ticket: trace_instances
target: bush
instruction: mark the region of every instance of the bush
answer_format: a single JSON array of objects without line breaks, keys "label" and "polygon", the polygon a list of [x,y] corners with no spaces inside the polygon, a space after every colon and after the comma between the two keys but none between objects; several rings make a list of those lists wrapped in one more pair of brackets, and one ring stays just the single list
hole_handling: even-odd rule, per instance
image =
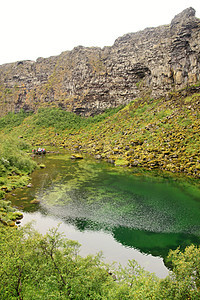
[{"label": "bush", "polygon": [[[22,186],[26,184],[29,179],[27,175],[31,173],[36,167],[36,163],[25,151],[20,149],[29,149],[29,145],[24,142],[23,143],[19,140],[17,140],[12,138],[8,138],[5,140],[2,139],[0,146],[0,200],[4,196],[5,192],[4,191],[9,191],[14,188]],[[3,191],[1,189],[4,185]]]},{"label": "bush", "polygon": [[65,111],[60,108],[45,108],[39,109],[37,114],[36,115],[35,114],[33,119],[34,125],[46,128],[47,127],[53,127],[57,130],[74,129],[78,130],[79,129],[88,126],[88,125],[97,123],[102,121],[108,117],[113,115],[114,114],[115,114],[125,106],[119,106],[121,107],[107,109],[104,113],[97,115],[93,117],[87,117],[89,118],[79,116],[74,113]]},{"label": "bush", "polygon": [[25,143],[20,140],[19,141],[12,138],[7,138],[6,140],[2,141],[0,151],[0,173],[3,174],[10,172],[21,173],[26,173],[28,174],[32,172],[36,165],[36,163],[23,151],[20,149],[26,149],[30,147]]},{"label": "bush", "polygon": [[171,260],[172,264],[173,271],[170,276],[161,282],[162,298],[160,299],[200,299],[200,247],[192,245],[188,247],[182,253],[179,248],[173,251],[171,250],[168,258]]},{"label": "bush", "polygon": [[44,236],[35,231],[29,225],[16,230],[0,227],[0,240],[1,252],[0,261],[1,265],[0,274],[0,289],[1,299],[43,299],[41,300],[50,299],[113,299],[117,300],[134,299],[199,299],[200,294],[199,289],[200,249],[192,245],[183,252],[179,250],[171,251],[170,255],[174,269],[170,276],[161,280],[154,275],[144,271],[135,261],[130,261],[128,268],[113,269],[111,274],[110,267],[102,263],[100,255],[83,258],[78,254],[80,245],[76,242],[66,239],[58,232],[58,228],[52,229]]},{"label": "bush", "polygon": [[5,116],[1,118],[0,119],[0,129],[2,129],[6,128],[10,131],[11,130],[15,127],[20,125],[26,117],[30,115],[30,113],[26,113],[22,110],[21,109],[19,113],[10,112]]},{"label": "bush", "polygon": [[99,256],[94,257],[90,256],[83,258],[78,255],[79,243],[63,238],[56,228],[52,230],[44,236],[34,231],[29,227],[25,227],[19,230],[9,230],[2,228],[0,235],[1,245],[1,258],[0,281],[0,293],[2,299],[81,299],[101,299],[106,292],[108,287],[112,288],[113,280],[105,266],[102,266]]}]

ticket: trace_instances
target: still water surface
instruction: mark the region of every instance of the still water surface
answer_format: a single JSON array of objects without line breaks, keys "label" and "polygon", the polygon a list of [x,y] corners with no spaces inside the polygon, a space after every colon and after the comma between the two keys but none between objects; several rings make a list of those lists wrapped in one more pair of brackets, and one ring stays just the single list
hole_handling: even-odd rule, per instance
[{"label": "still water surface", "polygon": [[[137,169],[128,169],[113,166],[104,162],[100,162],[87,157],[82,160],[70,160],[70,154],[49,154],[45,157],[37,157],[38,162],[44,163],[47,168],[34,171],[32,175],[32,188],[17,189],[14,195],[9,194],[7,198],[24,212],[23,224],[31,220],[36,220],[35,228],[44,233],[51,227],[55,227],[60,222],[59,230],[65,233],[68,238],[78,240],[82,245],[80,254],[85,255],[102,251],[106,261],[115,261],[124,265],[130,259],[135,259],[147,270],[154,272],[160,277],[165,277],[168,271],[163,262],[163,258],[167,256],[169,249],[175,249],[179,246],[184,247],[192,243],[199,244],[200,240],[200,190],[198,182],[170,176],[166,174],[158,174]],[[30,204],[33,199],[41,200],[39,204]]]}]

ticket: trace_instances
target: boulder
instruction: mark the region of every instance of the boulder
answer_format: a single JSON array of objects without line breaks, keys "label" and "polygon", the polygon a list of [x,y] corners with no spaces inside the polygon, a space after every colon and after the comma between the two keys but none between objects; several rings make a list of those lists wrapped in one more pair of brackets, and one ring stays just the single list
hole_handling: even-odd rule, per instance
[{"label": "boulder", "polygon": [[35,198],[36,199],[31,200],[30,203],[33,204],[39,204],[40,202],[40,200]]},{"label": "boulder", "polygon": [[77,153],[75,154],[73,154],[71,155],[71,159],[83,159],[83,156],[81,154]]}]

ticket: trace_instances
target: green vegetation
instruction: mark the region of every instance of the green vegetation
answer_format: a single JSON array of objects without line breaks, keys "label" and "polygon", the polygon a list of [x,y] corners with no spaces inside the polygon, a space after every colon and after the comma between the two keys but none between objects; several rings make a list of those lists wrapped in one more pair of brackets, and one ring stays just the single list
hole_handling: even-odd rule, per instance
[{"label": "green vegetation", "polygon": [[12,135],[17,136],[23,135],[26,140],[34,145],[53,145],[66,148],[73,151],[83,151],[106,160],[119,164],[120,160],[127,162],[123,165],[142,167],[149,169],[161,169],[167,171],[186,174],[198,178],[200,177],[200,164],[199,160],[200,138],[200,125],[199,104],[200,96],[198,93],[184,97],[176,93],[168,100],[164,99],[136,99],[124,107],[113,108],[108,110],[102,114],[87,118],[75,115],[74,113],[64,111],[58,108],[40,108],[38,112],[27,117],[22,111],[19,115],[9,114],[0,120],[0,128],[2,128],[2,134],[5,138]]},{"label": "green vegetation", "polygon": [[59,108],[45,108],[39,109],[37,114],[33,116],[33,125],[38,127],[38,126],[43,128],[52,127],[59,131],[68,130],[78,130],[80,129],[96,123],[101,122],[110,116],[115,114],[117,112],[122,109],[122,106],[113,109],[109,109],[104,113],[105,114],[93,116],[95,117],[84,118],[75,114],[71,112],[66,112]]},{"label": "green vegetation", "polygon": [[9,134],[17,136],[21,135],[31,143],[35,145],[54,145],[72,150],[80,150],[102,158],[106,160],[118,163],[119,160],[127,161],[129,166],[140,166],[149,169],[154,169],[158,168],[166,171],[175,172],[181,172],[199,178],[200,174],[199,156],[200,140],[199,94],[194,94],[185,98],[176,99],[175,96],[168,100],[136,99],[125,107],[120,107],[108,110],[104,113],[93,117],[85,118],[57,108],[42,108],[36,113],[26,118],[18,125],[10,127],[7,120],[10,116],[4,117],[4,127],[2,131],[5,137]]},{"label": "green vegetation", "polygon": [[[140,166],[149,169],[160,169],[172,172],[180,172],[200,178],[200,123],[199,106],[200,94],[194,94],[185,98],[174,93],[169,100],[136,99],[127,106],[108,110],[103,114],[88,118],[84,118],[57,108],[40,108],[37,113],[27,114],[22,111],[17,114],[11,113],[0,119],[1,138],[0,151],[0,199],[8,191],[28,183],[30,174],[37,165],[30,157],[31,145],[53,145],[70,149],[74,152],[83,151],[111,162],[118,166]],[[140,268],[134,261],[130,262],[129,267],[116,269],[102,263],[100,256],[90,256],[83,258],[78,255],[79,244],[63,238],[56,228],[44,236],[36,232],[30,227],[15,229],[0,225],[0,245],[1,249],[0,264],[0,291],[1,299],[119,299],[199,299],[200,278],[200,249],[194,246],[187,247],[183,253],[178,250],[170,252],[169,257],[173,270],[170,276],[162,280]],[[1,220],[6,223],[12,222],[20,216],[10,208],[9,204],[3,201],[0,206],[1,212]],[[6,94],[11,93],[7,89]]]},{"label": "green vegetation", "polygon": [[30,145],[22,139],[18,139],[10,137],[5,138],[2,138],[0,146],[0,198],[4,197],[5,192],[10,191],[15,188],[21,186],[26,185],[30,179],[28,175],[33,171],[37,164],[32,160],[30,156],[27,152],[30,152]]},{"label": "green vegetation", "polygon": [[134,261],[130,261],[128,267],[117,269],[113,266],[106,265],[102,263],[100,255],[83,258],[79,255],[79,249],[80,245],[76,242],[66,239],[58,232],[58,228],[52,229],[44,236],[33,230],[30,225],[19,229],[14,229],[0,226],[0,243],[1,247],[0,266],[0,291],[1,299],[23,299],[27,300],[40,299],[82,299],[155,299],[199,299],[200,294],[199,290],[200,284],[199,274],[200,268],[200,249],[194,246],[186,247],[185,252],[175,251],[171,251],[169,257],[172,261],[173,271],[166,279],[158,279],[156,276],[145,271]]},{"label": "green vegetation", "polygon": [[20,112],[16,114],[17,113],[10,112],[4,117],[0,118],[0,129],[7,129],[7,131],[11,131],[14,127],[19,126],[27,116],[31,114],[25,113],[22,109]]},{"label": "green vegetation", "polygon": [[12,226],[10,227],[15,227],[15,221],[19,220],[23,218],[23,214],[20,212],[16,211],[16,209],[12,207],[11,206],[11,202],[9,201],[0,200],[0,222],[5,225]]}]

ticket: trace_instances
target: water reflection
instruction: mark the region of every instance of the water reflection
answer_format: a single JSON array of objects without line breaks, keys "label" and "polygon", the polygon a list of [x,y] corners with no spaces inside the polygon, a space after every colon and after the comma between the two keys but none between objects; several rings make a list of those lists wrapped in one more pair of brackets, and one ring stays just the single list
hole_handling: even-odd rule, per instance
[{"label": "water reflection", "polygon": [[165,258],[168,254],[169,249],[176,249],[179,245],[182,249],[184,248],[192,243],[199,244],[199,237],[192,235],[188,236],[187,234],[181,233],[157,233],[129,228],[118,227],[113,230],[113,234],[114,238],[122,244],[126,246],[133,247],[139,250],[144,253],[151,254],[154,256],[159,256]]},{"label": "water reflection", "polygon": [[[92,235],[101,233],[100,237],[104,243],[103,235],[112,237],[112,243],[109,241],[109,246],[112,250],[115,244],[121,245],[121,252],[124,247],[132,250],[137,249],[141,252],[165,258],[169,250],[179,246],[184,247],[192,243],[199,244],[200,230],[200,190],[195,181],[189,182],[183,179],[174,177],[154,176],[150,173],[135,169],[116,168],[103,162],[98,162],[89,158],[79,161],[72,161],[69,154],[63,154],[36,158],[46,164],[45,169],[35,171],[32,176],[33,187],[28,189],[20,189],[15,191],[15,196],[8,195],[14,205],[21,207],[26,212],[40,212],[39,216],[48,216],[62,222],[63,226],[72,226],[79,235],[88,232]],[[36,205],[29,203],[35,198],[40,200],[40,204]],[[71,238],[76,239],[75,233]],[[87,238],[88,243],[94,243],[88,239]],[[120,250],[117,255],[120,256]]]},{"label": "water reflection", "polygon": [[[168,270],[165,266],[162,258],[153,256],[152,254],[147,255],[136,249],[131,247],[126,247],[113,238],[112,233],[99,230],[100,231],[87,230],[85,229],[80,231],[74,226],[68,223],[61,222],[59,227],[59,231],[65,234],[66,237],[70,239],[77,240],[81,245],[80,251],[80,255],[85,256],[89,254],[96,254],[102,251],[103,255],[102,259],[106,262],[111,263],[116,262],[116,264],[120,263],[124,267],[128,262],[128,260],[135,260],[146,270],[154,273],[161,278],[165,278],[168,274]],[[46,215],[42,215],[41,212],[36,212],[34,213],[24,213],[24,217],[21,224],[25,224],[31,220],[34,220],[34,227],[40,232],[44,234],[51,228],[57,226],[60,220],[52,216]]]}]

